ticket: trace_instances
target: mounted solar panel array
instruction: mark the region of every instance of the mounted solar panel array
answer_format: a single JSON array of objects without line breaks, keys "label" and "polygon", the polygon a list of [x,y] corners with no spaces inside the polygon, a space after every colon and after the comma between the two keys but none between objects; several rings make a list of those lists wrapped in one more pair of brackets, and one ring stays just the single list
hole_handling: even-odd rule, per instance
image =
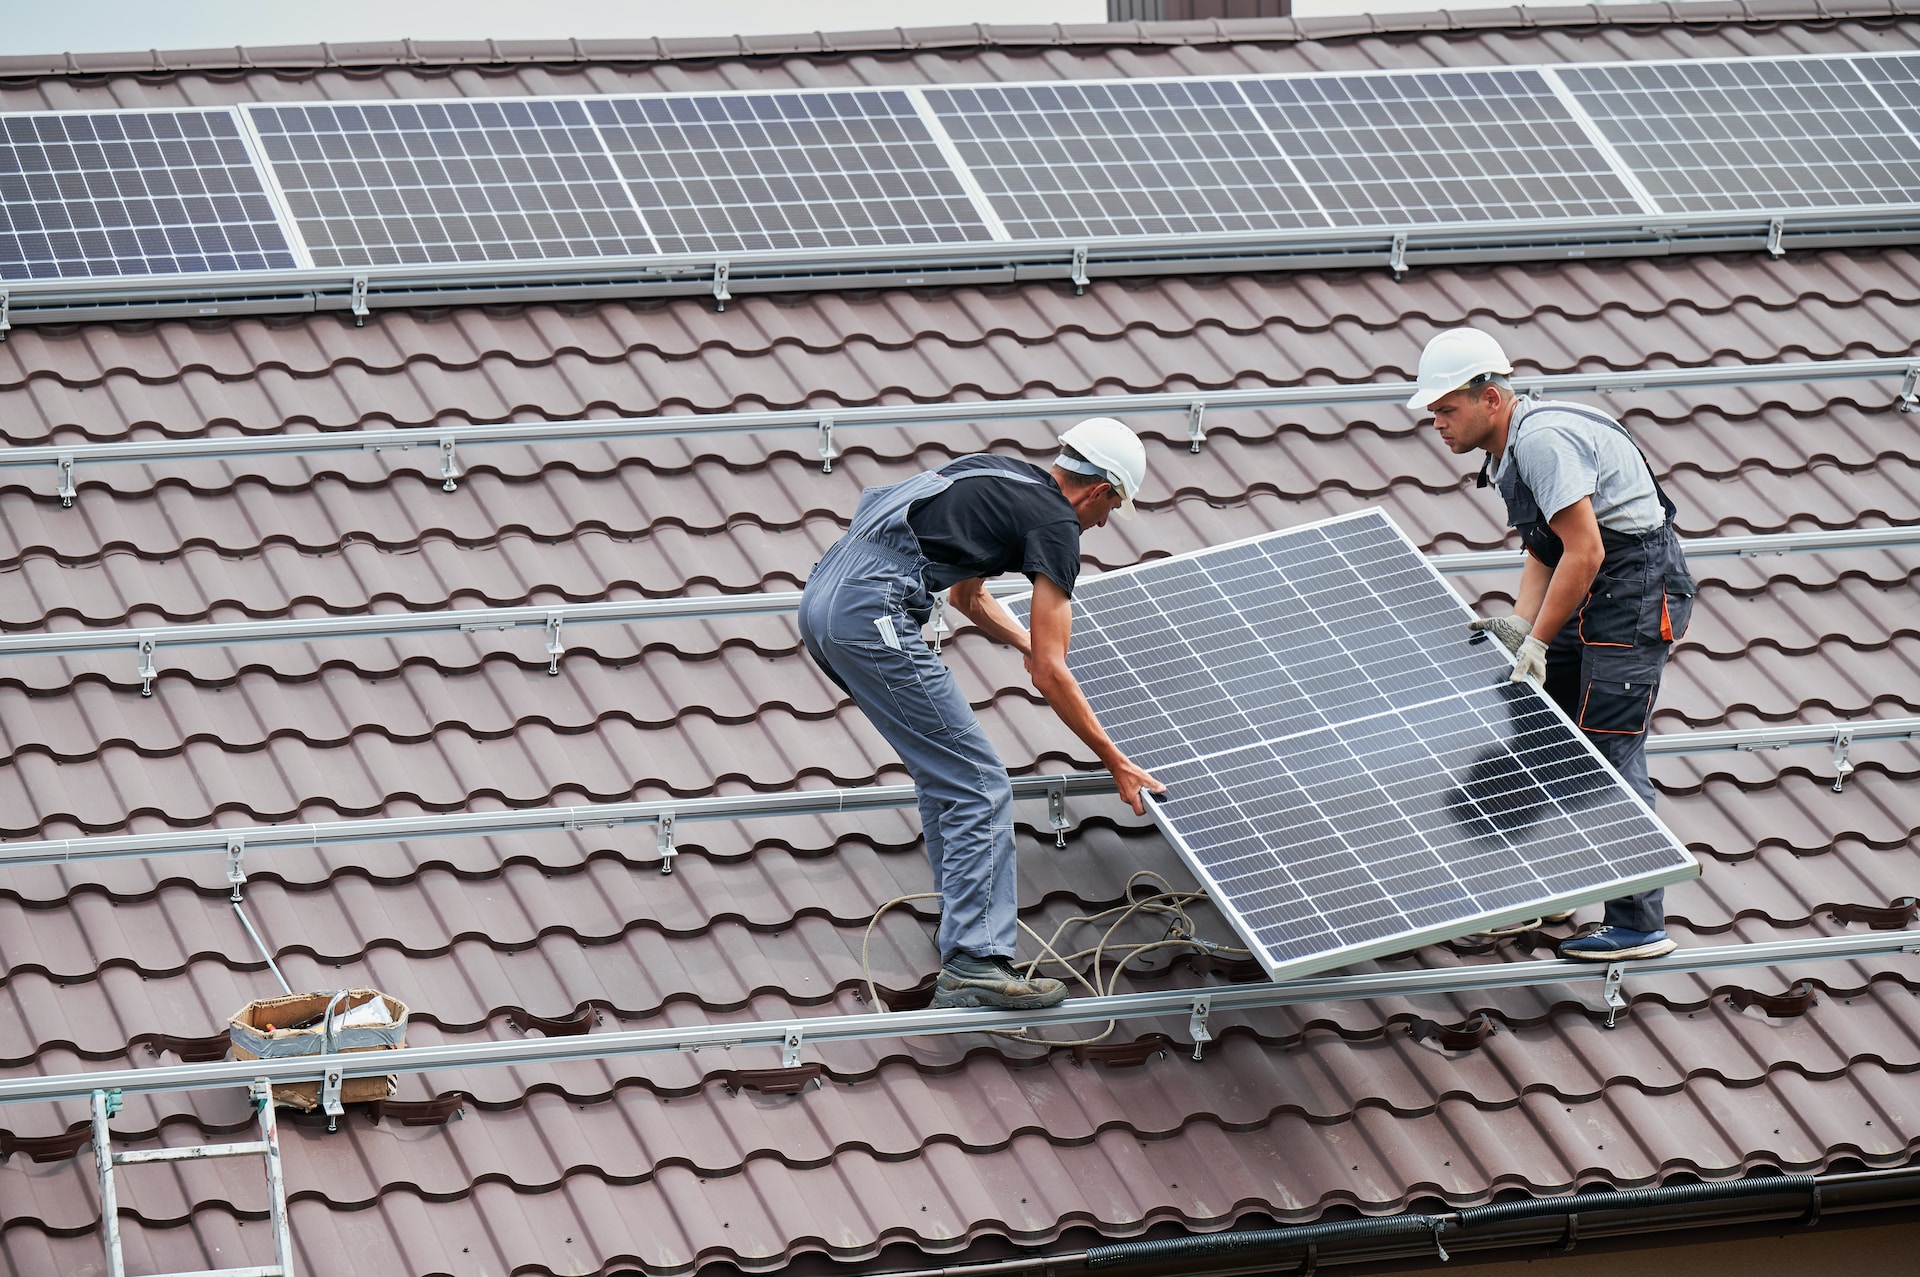
[{"label": "mounted solar panel array", "polygon": [[1469,643],[1466,607],[1393,522],[1374,509],[1267,536],[1084,579],[1075,592],[1070,667],[1114,741],[1168,788],[1152,813],[1274,978],[1288,978],[1692,877],[1698,865],[1536,686],[1512,684],[1497,645]]},{"label": "mounted solar panel array", "polygon": [[1920,57],[1858,56],[1098,82],[388,103],[264,105],[208,110],[0,116],[0,279],[571,262],[621,263],[694,256],[1088,243],[1150,237],[1353,235],[1376,229],[1501,226],[1533,228],[1696,214],[1920,208]]}]

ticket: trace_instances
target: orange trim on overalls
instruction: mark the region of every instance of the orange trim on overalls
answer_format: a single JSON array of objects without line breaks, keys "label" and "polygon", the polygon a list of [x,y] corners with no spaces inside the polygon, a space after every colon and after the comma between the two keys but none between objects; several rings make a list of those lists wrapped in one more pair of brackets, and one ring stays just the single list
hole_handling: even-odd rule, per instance
[{"label": "orange trim on overalls", "polygon": [[1674,638],[1672,630],[1670,613],[1666,596],[1663,591],[1661,602],[1661,620],[1660,633],[1663,641],[1672,642]]},{"label": "orange trim on overalls", "polygon": [[1586,699],[1582,701],[1579,724],[1580,730],[1594,734],[1642,735],[1648,731],[1651,708],[1652,684],[1648,684],[1646,713],[1642,714],[1642,726],[1636,730],[1591,728],[1586,725],[1587,710],[1594,688],[1600,685],[1600,680],[1589,681],[1586,692]]}]

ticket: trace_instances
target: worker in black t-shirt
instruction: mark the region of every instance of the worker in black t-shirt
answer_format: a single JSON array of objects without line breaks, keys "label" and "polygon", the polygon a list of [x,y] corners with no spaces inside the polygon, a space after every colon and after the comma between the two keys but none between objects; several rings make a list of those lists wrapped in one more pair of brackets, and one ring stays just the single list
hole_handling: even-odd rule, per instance
[{"label": "worker in black t-shirt", "polygon": [[[967,456],[894,485],[864,491],[848,532],[823,556],[805,586],[798,618],[811,657],[860,707],[900,756],[917,787],[925,845],[943,907],[938,939],[943,962],[933,1001],[939,1007],[1036,1008],[1056,1004],[1067,996],[1060,980],[1020,975],[1011,964],[1017,941],[1017,885],[1011,787],[1004,767],[947,668],[922,637],[937,591],[948,590],[951,603],[991,638],[1020,649],[1035,687],[1064,722],[1112,771],[1122,798],[1142,814],[1146,791],[1165,788],[1123,755],[1106,734],[1066,664],[1081,531],[1102,526],[1114,511],[1128,517],[1145,476],[1145,449],[1131,430],[1109,417],[1083,421],[1060,437],[1062,451],[1049,472],[1024,461],[991,455]],[[1035,585],[1026,629],[985,589],[985,579],[1011,570],[1025,573]]]}]

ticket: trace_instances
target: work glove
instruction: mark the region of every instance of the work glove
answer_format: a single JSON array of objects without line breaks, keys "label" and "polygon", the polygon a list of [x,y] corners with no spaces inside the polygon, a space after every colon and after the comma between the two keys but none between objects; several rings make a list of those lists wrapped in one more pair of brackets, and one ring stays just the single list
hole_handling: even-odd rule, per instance
[{"label": "work glove", "polygon": [[1531,679],[1543,685],[1546,675],[1547,643],[1528,634],[1515,654],[1515,663],[1510,682],[1521,683]]},{"label": "work glove", "polygon": [[1531,623],[1516,615],[1510,614],[1504,616],[1477,619],[1470,622],[1469,630],[1488,633],[1500,641],[1509,653],[1517,653],[1531,632]]}]

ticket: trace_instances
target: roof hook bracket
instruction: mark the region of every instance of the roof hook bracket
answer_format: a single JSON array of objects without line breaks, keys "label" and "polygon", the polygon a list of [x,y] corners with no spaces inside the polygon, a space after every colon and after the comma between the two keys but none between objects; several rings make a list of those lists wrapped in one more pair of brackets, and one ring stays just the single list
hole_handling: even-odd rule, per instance
[{"label": "roof hook bracket", "polygon": [[1065,802],[1066,798],[1064,779],[1048,781],[1046,790],[1048,803],[1049,822],[1055,837],[1056,848],[1064,848],[1066,844],[1065,834],[1068,827]]},{"label": "roof hook bracket", "polygon": [[1073,250],[1070,278],[1075,287],[1075,295],[1082,295],[1091,282],[1087,272],[1088,247],[1079,245]]},{"label": "roof hook bracket", "polygon": [[62,454],[56,459],[59,475],[59,480],[57,492],[63,508],[71,508],[75,503],[77,492],[74,481],[75,460],[70,454]]},{"label": "roof hook bracket", "polygon": [[1853,729],[1844,729],[1837,732],[1834,739],[1833,765],[1836,773],[1832,791],[1836,793],[1842,793],[1846,778],[1856,769],[1850,758],[1850,752],[1854,737]]},{"label": "roof hook bracket", "polygon": [[439,440],[440,458],[440,474],[443,481],[442,486],[443,491],[451,493],[457,489],[457,481],[462,473],[456,455],[456,440],[451,436],[444,436]]},{"label": "roof hook bracket", "polygon": [[343,1069],[337,1066],[328,1068],[323,1075],[321,1098],[322,1111],[328,1116],[328,1132],[332,1133],[338,1129],[338,1119],[345,1114],[342,1099],[344,1080]]},{"label": "roof hook bracket", "polygon": [[715,309],[723,311],[727,302],[732,300],[729,284],[730,278],[730,262],[722,260],[715,263],[712,285],[712,293],[717,304]]},{"label": "roof hook bracket", "polygon": [[1190,404],[1188,416],[1188,435],[1190,452],[1196,455],[1200,453],[1206,437],[1206,428],[1204,424],[1205,405],[1204,401],[1195,401]]},{"label": "roof hook bracket", "polygon": [[831,416],[821,418],[818,427],[817,455],[821,458],[821,469],[823,474],[831,474],[834,460],[838,454],[834,439],[833,430],[834,422]]},{"label": "roof hook bracket", "polygon": [[0,341],[5,341],[7,332],[11,329],[10,310],[10,291],[0,288]]},{"label": "roof hook bracket", "polygon": [[791,1026],[785,1030],[782,1049],[782,1067],[786,1069],[794,1069],[801,1066],[800,1056],[803,1039],[803,1032],[801,1026]]},{"label": "roof hook bracket", "polygon": [[363,327],[369,313],[368,298],[369,279],[365,274],[354,276],[352,284],[351,305],[351,312],[355,317],[355,327]]},{"label": "roof hook bracket", "polygon": [[1403,232],[1394,235],[1390,252],[1388,265],[1397,279],[1405,275],[1408,268],[1406,257],[1408,238],[1407,234]]},{"label": "roof hook bracket", "polygon": [[661,874],[672,875],[674,859],[677,854],[675,842],[675,814],[669,810],[658,815],[656,827],[656,847],[661,859]]},{"label": "roof hook bracket", "polygon": [[155,662],[155,654],[157,643],[156,637],[151,634],[139,635],[139,664],[136,675],[141,679],[141,697],[150,698],[153,694],[153,684],[157,677]]},{"label": "roof hook bracket", "polygon": [[1904,413],[1910,413],[1920,407],[1920,361],[1908,366],[1899,396],[1899,410]]},{"label": "roof hook bracket", "polygon": [[230,900],[237,905],[242,899],[242,889],[247,879],[244,866],[245,844],[244,839],[237,837],[230,837],[227,842],[226,850],[227,858],[227,878],[230,884]]},{"label": "roof hook bracket", "polygon": [[1786,225],[1784,217],[1775,216],[1770,221],[1766,245],[1768,253],[1776,259],[1783,257],[1785,252],[1782,242]]},{"label": "roof hook bracket", "polygon": [[1606,969],[1603,995],[1608,1011],[1605,1027],[1609,1029],[1616,1028],[1618,1014],[1627,1009],[1628,1003],[1623,991],[1623,984],[1625,969],[1621,963],[1609,963]]},{"label": "roof hook bracket", "polygon": [[1189,1024],[1189,1033],[1194,1042],[1193,1060],[1198,1061],[1203,1058],[1204,1043],[1214,1040],[1208,1026],[1211,1007],[1211,997],[1203,995],[1195,999],[1192,1005]]},{"label": "roof hook bracket", "polygon": [[562,635],[564,614],[558,611],[548,613],[545,622],[545,650],[549,657],[548,676],[555,676],[559,675],[559,663],[566,650]]}]

